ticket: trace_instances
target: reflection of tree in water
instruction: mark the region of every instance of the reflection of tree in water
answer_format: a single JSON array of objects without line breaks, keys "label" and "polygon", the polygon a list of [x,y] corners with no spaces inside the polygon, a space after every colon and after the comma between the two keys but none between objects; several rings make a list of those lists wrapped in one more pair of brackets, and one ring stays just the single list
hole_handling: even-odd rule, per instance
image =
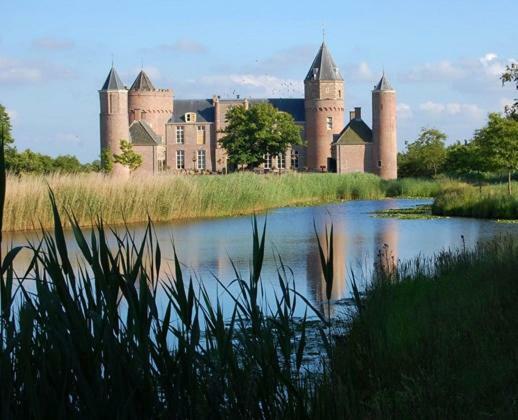
[{"label": "reflection of tree in water", "polygon": [[393,274],[397,266],[398,260],[398,238],[399,240],[398,231],[398,221],[394,219],[385,219],[380,222],[379,228],[376,234],[374,267],[375,271],[382,273],[384,275],[389,276]]},{"label": "reflection of tree in water", "polygon": [[[333,286],[331,296],[332,301],[344,298],[346,294],[346,262],[347,248],[346,225],[344,220],[341,219],[333,223],[333,252],[334,256],[333,261]],[[307,273],[308,289],[314,301],[326,315],[334,316],[334,307],[329,308],[332,313],[328,314],[326,291],[326,283],[324,277],[316,237],[309,245],[307,257]],[[323,249],[324,254],[327,255],[328,249],[326,242],[325,227],[326,222],[330,224],[326,218],[322,216],[315,220],[319,239]]]}]

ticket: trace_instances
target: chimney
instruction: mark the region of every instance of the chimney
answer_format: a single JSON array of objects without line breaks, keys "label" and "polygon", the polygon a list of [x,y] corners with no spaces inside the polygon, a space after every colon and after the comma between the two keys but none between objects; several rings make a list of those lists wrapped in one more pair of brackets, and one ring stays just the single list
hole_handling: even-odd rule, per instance
[{"label": "chimney", "polygon": [[350,116],[350,120],[351,122],[354,118],[355,120],[355,111],[351,111],[349,112]]},{"label": "chimney", "polygon": [[354,114],[355,112],[355,119],[360,120],[361,120],[361,107],[355,107]]}]

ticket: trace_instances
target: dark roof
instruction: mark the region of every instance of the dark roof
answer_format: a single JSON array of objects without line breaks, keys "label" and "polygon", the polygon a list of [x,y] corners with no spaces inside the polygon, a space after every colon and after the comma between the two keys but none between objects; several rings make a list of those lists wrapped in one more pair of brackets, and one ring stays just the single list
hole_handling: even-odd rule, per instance
[{"label": "dark roof", "polygon": [[160,136],[155,133],[148,123],[142,120],[135,120],[130,126],[129,131],[130,133],[131,143],[135,145],[153,145],[153,146],[162,144],[162,140]]},{"label": "dark roof", "polygon": [[311,66],[305,79],[305,81],[312,80],[343,80],[338,68],[335,63],[324,41],[323,42]]},{"label": "dark roof", "polygon": [[114,67],[112,67],[103,86],[101,90],[123,90],[126,88],[125,87],[117,73]]},{"label": "dark roof", "polygon": [[382,90],[380,91],[387,90],[394,90],[390,84],[384,73],[383,73],[382,77],[378,83],[375,87],[375,90]]},{"label": "dark roof", "polygon": [[[214,122],[215,117],[213,101],[209,99],[203,100],[174,100],[174,112],[172,117],[168,123],[181,123],[185,122],[185,114],[189,112],[193,112],[197,114],[197,122]],[[296,122],[305,122],[304,99],[292,98],[266,98],[264,99],[249,99],[249,104],[253,105],[261,103],[269,103],[280,111],[288,113],[293,117]],[[229,101],[236,102],[236,104],[242,104],[245,99],[233,100],[229,100],[221,99],[222,102]]]},{"label": "dark roof", "polygon": [[197,122],[214,122],[214,109],[213,105],[212,100],[208,99],[200,100],[194,100],[188,99],[184,100],[180,100],[174,99],[174,112],[172,117],[168,122],[173,123],[185,122],[185,114],[189,112],[193,112],[197,114]]},{"label": "dark roof", "polygon": [[360,119],[352,119],[337,137],[335,144],[340,145],[359,145],[372,142],[372,131],[364,121]]},{"label": "dark roof", "polygon": [[151,81],[145,72],[143,71],[144,70],[140,71],[137,77],[133,83],[130,89],[131,90],[133,90],[154,91],[155,89]]},{"label": "dark roof", "polygon": [[252,105],[262,103],[269,103],[273,106],[280,111],[285,112],[291,115],[296,122],[301,122],[305,121],[305,116],[304,99],[298,98],[270,98],[266,99],[250,99],[249,102]]}]

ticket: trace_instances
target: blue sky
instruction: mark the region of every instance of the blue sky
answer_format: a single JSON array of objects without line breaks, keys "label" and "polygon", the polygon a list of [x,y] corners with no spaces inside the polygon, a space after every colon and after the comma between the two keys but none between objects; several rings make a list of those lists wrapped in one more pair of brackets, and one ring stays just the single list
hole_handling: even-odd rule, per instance
[{"label": "blue sky", "polygon": [[99,151],[98,115],[98,91],[108,73],[113,55],[116,68],[126,84],[130,85],[143,64],[156,87],[172,88],[177,98],[200,98],[213,96],[302,97],[303,79],[322,40],[322,27],[326,32],[326,41],[346,81],[346,109],[362,105],[364,118],[371,125],[370,91],[384,69],[398,93],[400,149],[406,140],[414,140],[423,126],[436,127],[446,132],[451,142],[468,138],[484,123],[489,112],[502,110],[518,93],[510,86],[503,88],[498,78],[505,65],[518,59],[518,2],[514,0],[456,0],[414,1],[410,0],[318,1],[174,1],[157,0],[131,1],[18,0],[3,3],[0,30],[0,103],[6,106],[12,118],[16,143],[19,149],[29,148],[52,155],[70,153],[87,162],[97,158]]}]

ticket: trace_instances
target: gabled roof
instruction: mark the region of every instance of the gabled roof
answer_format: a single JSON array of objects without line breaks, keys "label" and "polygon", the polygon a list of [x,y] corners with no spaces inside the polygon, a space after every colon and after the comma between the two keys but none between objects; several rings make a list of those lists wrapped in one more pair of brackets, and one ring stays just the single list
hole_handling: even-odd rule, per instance
[{"label": "gabled roof", "polygon": [[354,118],[356,119],[351,120],[338,136],[334,144],[339,145],[360,145],[368,143],[372,143],[372,131],[362,119],[358,119]]},{"label": "gabled roof", "polygon": [[104,84],[103,85],[101,90],[123,90],[126,88],[125,87],[116,71],[114,67],[112,67],[110,71]]},{"label": "gabled roof", "polygon": [[311,66],[305,79],[305,81],[314,80],[343,80],[343,79],[324,41],[323,42]]},{"label": "gabled roof", "polygon": [[130,134],[131,143],[135,145],[145,145],[154,146],[162,144],[162,140],[160,136],[155,133],[148,123],[142,120],[135,120],[130,126],[129,130]]},{"label": "gabled roof", "polygon": [[174,111],[173,115],[169,121],[169,123],[181,123],[185,122],[185,114],[189,112],[193,112],[197,114],[197,122],[214,122],[214,108],[212,100],[208,99],[198,100],[187,99],[185,100],[174,100]]},{"label": "gabled roof", "polygon": [[139,72],[139,73],[132,85],[130,89],[131,90],[152,91],[156,90],[155,89],[150,79],[146,73],[143,70]]},{"label": "gabled roof", "polygon": [[385,73],[383,73],[382,77],[376,86],[374,90],[383,91],[388,90],[386,91],[390,91],[394,90],[388,80],[385,75]]}]

